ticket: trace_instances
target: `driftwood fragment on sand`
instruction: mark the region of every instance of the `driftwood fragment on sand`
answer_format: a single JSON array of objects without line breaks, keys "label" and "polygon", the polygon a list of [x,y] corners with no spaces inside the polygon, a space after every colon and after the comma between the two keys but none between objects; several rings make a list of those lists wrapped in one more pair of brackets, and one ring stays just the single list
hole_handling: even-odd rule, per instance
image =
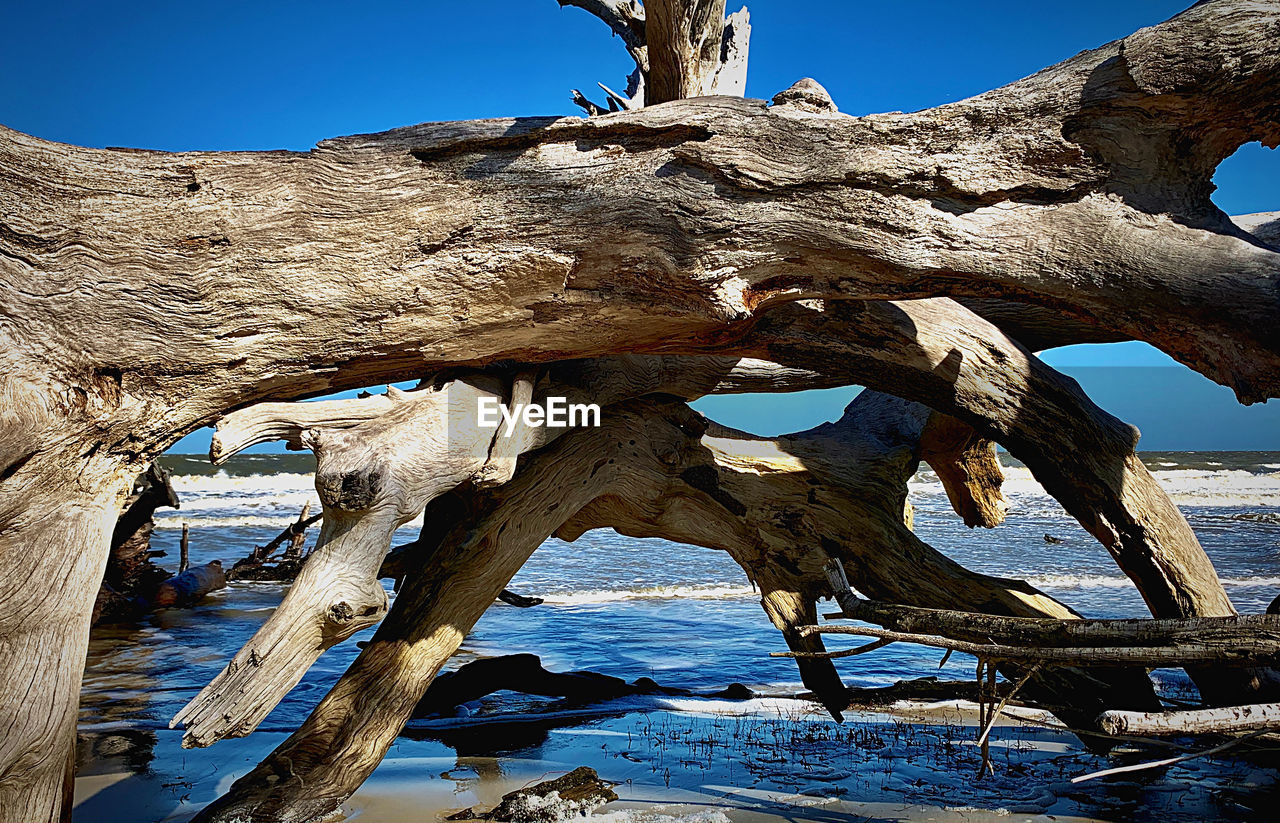
[{"label": "driftwood fragment on sand", "polygon": [[486,812],[477,812],[473,809],[467,809],[449,816],[448,820],[461,820],[480,819],[501,821],[505,823],[551,823],[590,815],[592,810],[618,799],[610,784],[600,779],[594,768],[582,766],[560,777],[542,782],[506,794],[495,808]]},{"label": "driftwood fragment on sand", "polygon": [[1101,725],[1109,734],[1152,736],[1211,734],[1234,734],[1257,731],[1280,731],[1280,704],[1270,703],[1191,710],[1158,712],[1134,712],[1115,710],[1103,713],[1100,718]]}]

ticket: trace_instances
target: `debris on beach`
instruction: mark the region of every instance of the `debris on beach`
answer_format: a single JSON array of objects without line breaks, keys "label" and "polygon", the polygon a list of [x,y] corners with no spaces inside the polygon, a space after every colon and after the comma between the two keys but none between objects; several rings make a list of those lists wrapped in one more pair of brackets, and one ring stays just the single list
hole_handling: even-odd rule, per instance
[{"label": "debris on beach", "polygon": [[472,807],[448,816],[449,820],[481,819],[502,821],[506,823],[552,823],[587,814],[605,804],[618,799],[610,784],[602,780],[593,768],[582,766],[558,778],[541,782],[506,794],[495,808],[487,812],[476,812]]}]

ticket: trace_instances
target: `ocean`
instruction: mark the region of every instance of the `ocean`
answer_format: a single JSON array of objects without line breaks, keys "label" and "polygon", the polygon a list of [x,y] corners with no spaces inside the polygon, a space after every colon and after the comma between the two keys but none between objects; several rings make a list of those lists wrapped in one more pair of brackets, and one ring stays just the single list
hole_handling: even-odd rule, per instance
[{"label": "ocean", "polygon": [[[483,656],[523,652],[537,654],[550,671],[587,669],[630,680],[648,676],[664,685],[704,691],[742,682],[765,697],[755,707],[775,720],[792,711],[805,722],[826,723],[798,705],[783,711],[777,701],[802,690],[792,661],[768,655],[785,648],[741,570],[724,553],[657,540],[639,540],[597,530],[570,544],[552,538],[539,549],[508,587],[520,594],[544,598],[546,603],[526,610],[495,602],[475,628],[449,668]],[[103,627],[92,640],[81,701],[81,772],[116,772],[173,776],[175,757],[188,757],[167,727],[169,719],[213,677],[282,599],[283,585],[235,582],[192,610],[163,612],[139,626]],[[909,484],[917,534],[972,570],[1027,580],[1090,617],[1145,616],[1142,600],[1102,547],[1061,510],[1021,465],[1005,456],[1005,492],[1011,504],[1006,523],[994,530],[969,530],[951,511],[940,483],[925,466]],[[1240,612],[1262,612],[1280,592],[1280,452],[1144,452],[1141,457],[1186,514]],[[306,501],[318,512],[310,455],[242,455],[215,469],[203,456],[165,456],[182,509],[158,511],[152,547],[168,554],[157,562],[176,567],[181,524],[189,524],[192,564],[220,558],[226,567],[293,521]],[[207,781],[179,775],[167,811],[110,814],[101,791],[81,801],[76,819],[110,819],[115,823],[189,815],[202,791],[207,796],[257,758],[227,740],[202,754]],[[836,661],[847,685],[872,686],[920,676],[972,678],[974,661],[957,653],[941,668],[939,650],[895,644],[874,653]],[[327,652],[261,725],[253,752],[297,726],[355,656],[369,630]],[[504,691],[446,723],[414,721],[405,736],[436,748],[409,756],[409,763],[462,754],[441,742],[469,724],[552,711],[555,705]],[[595,732],[621,735],[620,724],[658,716],[677,724],[705,715],[695,701],[616,707]],[[389,757],[379,776],[407,769],[405,757]],[[538,761],[527,751],[507,748],[508,761],[526,764]],[[217,756],[224,749],[243,753],[218,773]],[[979,807],[1002,796],[966,793],[966,803]],[[416,538],[419,521],[399,530],[396,543]],[[857,786],[845,785],[845,791],[814,796],[849,800]],[[1099,812],[1076,797],[1074,814]],[[1183,675],[1170,670],[1157,675],[1175,686]],[[1099,808],[1111,808],[1115,793],[1102,792]],[[669,763],[665,779],[651,778],[672,792]],[[109,737],[120,751],[99,749]],[[908,788],[901,802],[921,800]]]}]

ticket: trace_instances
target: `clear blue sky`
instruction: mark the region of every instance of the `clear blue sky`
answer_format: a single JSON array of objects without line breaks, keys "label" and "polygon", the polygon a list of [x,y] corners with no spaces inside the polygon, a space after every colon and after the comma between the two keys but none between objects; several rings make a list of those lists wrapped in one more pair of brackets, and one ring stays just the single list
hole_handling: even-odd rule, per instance
[{"label": "clear blue sky", "polygon": [[[593,93],[596,80],[618,88],[630,66],[625,52],[602,24],[578,9],[560,9],[554,0],[494,0],[483,4],[434,1],[265,3],[51,2],[6,4],[0,42],[0,123],[44,138],[86,145],[169,149],[307,149],[321,139],[433,120],[578,113],[568,99],[571,86]],[[851,113],[917,109],[962,98],[1007,83],[1074,54],[1167,18],[1189,5],[1191,0],[1057,3],[996,2],[820,2],[816,0],[759,0],[749,3],[753,21],[748,94],[766,99],[804,75],[825,84],[842,110]],[[1164,368],[1139,381],[1094,380],[1101,372],[1077,370],[1079,366],[1169,365],[1168,359],[1140,343],[1105,347],[1073,347],[1046,358],[1080,378],[1102,404],[1146,431],[1145,448],[1280,448],[1280,403],[1237,410],[1229,395],[1179,367]],[[850,390],[777,397],[708,399],[704,407],[727,422],[766,433],[802,428],[837,414]],[[1233,214],[1280,209],[1280,156],[1254,143],[1223,164],[1217,176],[1219,205]],[[202,451],[209,435],[198,432],[174,450]]]}]

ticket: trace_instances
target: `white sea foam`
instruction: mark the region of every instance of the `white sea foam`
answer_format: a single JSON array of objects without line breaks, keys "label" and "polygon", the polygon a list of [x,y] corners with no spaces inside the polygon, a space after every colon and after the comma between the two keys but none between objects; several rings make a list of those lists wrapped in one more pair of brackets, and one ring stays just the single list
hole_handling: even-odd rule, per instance
[{"label": "white sea foam", "polygon": [[[1229,507],[1280,506],[1280,472],[1255,473],[1240,469],[1205,470],[1201,469],[1168,469],[1151,473],[1177,505],[1196,507]],[[1029,513],[1026,509],[1034,509],[1036,513],[1061,512],[1046,491],[1025,467],[1005,467],[1002,489],[1017,511]],[[945,495],[944,490],[932,472],[920,472],[909,485],[911,493],[924,497]],[[1049,503],[1051,507],[1046,509],[1044,503]]]},{"label": "white sea foam", "polygon": [[171,478],[171,483],[180,495],[184,493],[239,492],[279,493],[294,490],[314,490],[313,474],[307,473],[281,473],[238,475],[230,475],[222,471],[207,475],[176,475]]},{"label": "white sea foam", "polygon": [[[154,519],[155,527],[161,529],[181,529],[184,523],[193,529],[202,528],[269,528],[282,530],[287,526],[297,521],[299,507],[290,507],[277,513],[251,514],[230,513],[222,515],[201,515],[193,517],[180,511],[162,514],[158,512]],[[405,529],[420,529],[424,523],[421,515],[399,528]],[[318,507],[313,505],[312,513],[319,513]]]},{"label": "white sea foam", "polygon": [[734,599],[759,597],[759,592],[748,586],[738,585],[671,585],[624,589],[564,592],[541,595],[547,604],[572,606],[599,604],[630,600],[691,599]]},{"label": "white sea foam", "polygon": [[[1041,588],[1070,589],[1095,588],[1128,588],[1134,586],[1131,580],[1121,576],[1058,574],[1027,576],[1026,581],[1031,585]],[[1225,587],[1269,587],[1280,586],[1280,577],[1266,576],[1249,576],[1251,577],[1224,578],[1220,581]]]}]

